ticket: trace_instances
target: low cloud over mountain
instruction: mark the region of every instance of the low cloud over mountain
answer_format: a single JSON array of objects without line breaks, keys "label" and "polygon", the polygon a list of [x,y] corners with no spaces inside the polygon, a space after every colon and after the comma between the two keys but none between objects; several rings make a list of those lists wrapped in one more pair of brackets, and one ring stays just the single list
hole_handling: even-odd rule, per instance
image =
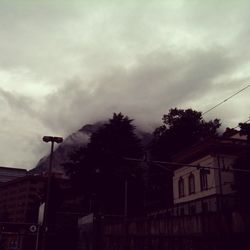
[{"label": "low cloud over mountain", "polygon": [[[83,124],[93,124],[98,121],[108,119],[115,112],[121,112],[135,120],[135,124],[143,131],[152,131],[155,126],[161,123],[161,117],[170,107],[190,108],[204,111],[249,84],[250,75],[249,71],[250,51],[248,44],[250,40],[248,1],[210,1],[205,3],[195,0],[162,1],[162,0],[138,2],[128,0],[122,5],[113,1],[44,1],[40,3],[22,0],[0,2],[0,53],[0,102],[1,106],[0,119],[2,125],[0,149],[2,153],[0,165],[30,168],[34,167],[38,159],[49,152],[49,146],[40,139],[45,135],[58,135],[66,137]],[[249,117],[249,89],[208,114],[205,118],[221,118],[224,126],[235,126]]]}]

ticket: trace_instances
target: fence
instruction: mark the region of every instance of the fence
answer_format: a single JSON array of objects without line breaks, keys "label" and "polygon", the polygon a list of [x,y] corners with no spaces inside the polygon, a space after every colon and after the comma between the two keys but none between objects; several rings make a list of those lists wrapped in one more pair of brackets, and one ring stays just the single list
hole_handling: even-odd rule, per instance
[{"label": "fence", "polygon": [[233,250],[250,249],[250,215],[235,213],[226,214],[210,213],[212,214],[196,215],[192,216],[172,217],[164,216],[130,220],[125,221],[121,219],[106,217],[99,220],[99,229],[96,230],[96,241],[101,243],[96,245],[96,249],[105,250],[180,250]]}]

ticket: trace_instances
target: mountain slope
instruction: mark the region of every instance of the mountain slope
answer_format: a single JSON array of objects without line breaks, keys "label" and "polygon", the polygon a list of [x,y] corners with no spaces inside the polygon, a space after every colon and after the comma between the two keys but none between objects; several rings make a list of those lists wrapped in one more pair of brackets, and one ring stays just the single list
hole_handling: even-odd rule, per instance
[{"label": "mountain slope", "polygon": [[[53,171],[59,173],[65,174],[65,171],[62,165],[64,163],[68,161],[70,157],[71,153],[80,148],[85,146],[87,144],[92,133],[96,131],[104,122],[96,122],[98,123],[84,125],[81,129],[76,132],[73,133],[64,139],[64,142],[57,147],[54,151],[53,158]],[[40,174],[44,172],[48,169],[49,165],[49,155],[47,155],[40,159],[35,168],[30,171],[31,174]],[[152,137],[153,136],[149,133],[143,132],[139,130],[137,130],[137,134],[141,141],[144,146],[148,144]]]}]

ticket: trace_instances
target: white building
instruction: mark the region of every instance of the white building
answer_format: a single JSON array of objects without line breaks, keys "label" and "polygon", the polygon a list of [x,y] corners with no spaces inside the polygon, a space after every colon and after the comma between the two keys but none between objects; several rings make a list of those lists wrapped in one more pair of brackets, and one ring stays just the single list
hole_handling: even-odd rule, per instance
[{"label": "white building", "polygon": [[[229,209],[233,209],[235,201],[234,172],[230,171],[236,158],[246,147],[246,140],[231,138],[229,139],[214,139],[201,142],[183,152],[175,157],[174,161],[187,165],[182,166],[175,169],[173,179],[174,214],[179,215],[184,215],[205,212],[212,212]],[[193,165],[197,166],[199,167],[193,167]]]}]

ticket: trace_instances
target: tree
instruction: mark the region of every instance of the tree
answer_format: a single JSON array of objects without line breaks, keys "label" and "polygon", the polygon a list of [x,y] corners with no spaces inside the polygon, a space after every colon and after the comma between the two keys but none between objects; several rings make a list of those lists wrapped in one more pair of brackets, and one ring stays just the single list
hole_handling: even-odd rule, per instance
[{"label": "tree", "polygon": [[248,142],[250,142],[250,124],[248,123],[239,123],[240,130],[240,134],[242,135],[246,135],[247,137]]},{"label": "tree", "polygon": [[206,122],[202,117],[202,113],[191,109],[182,110],[184,109],[171,108],[168,114],[164,114],[162,119],[164,124],[154,130],[154,138],[151,145],[151,152],[154,159],[163,160],[171,160],[171,156],[172,156],[180,151],[204,138],[213,136],[217,136],[217,130],[221,125],[218,119],[213,120]]},{"label": "tree", "polygon": [[135,126],[131,124],[133,120],[129,119],[126,115],[125,118],[121,113],[117,114],[115,113],[108,123],[104,124],[100,129],[93,133],[90,139],[90,143],[88,144],[85,152],[86,160],[90,161],[89,164],[94,165],[101,170],[105,170],[105,172],[110,172],[121,170],[122,167],[124,167],[124,157],[131,157],[138,158],[142,153],[142,148],[140,144],[140,141],[135,134]]},{"label": "tree", "polygon": [[[202,113],[191,109],[182,110],[182,109],[173,108],[169,110],[168,114],[164,114],[162,120],[163,124],[154,130],[152,143],[149,146],[150,153],[153,160],[164,161],[172,161],[172,156],[204,138],[211,136],[217,136],[217,130],[220,126],[220,123],[218,119],[206,122],[202,117]],[[148,191],[150,202],[155,204],[152,209],[171,207],[173,201],[172,180],[173,172],[164,170],[158,166],[151,165],[149,169],[149,178]]]},{"label": "tree", "polygon": [[[138,158],[142,156],[143,150],[139,140],[135,133],[135,127],[132,123],[132,120],[120,113],[118,114],[115,113],[112,118],[107,123],[103,125],[95,132],[91,135],[90,140],[86,147],[81,149],[72,156],[71,171],[71,176],[74,181],[76,189],[81,191],[85,198],[85,205],[87,210],[87,203],[92,204],[92,210],[94,204],[96,209],[100,209],[106,213],[114,213],[119,214],[123,213],[124,201],[124,183],[126,178],[129,182],[130,186],[137,184],[133,179],[139,180],[140,176],[140,171],[136,162],[126,160],[125,157],[134,158]],[[138,190],[135,186],[135,190],[129,194],[129,195],[132,200]]]}]

